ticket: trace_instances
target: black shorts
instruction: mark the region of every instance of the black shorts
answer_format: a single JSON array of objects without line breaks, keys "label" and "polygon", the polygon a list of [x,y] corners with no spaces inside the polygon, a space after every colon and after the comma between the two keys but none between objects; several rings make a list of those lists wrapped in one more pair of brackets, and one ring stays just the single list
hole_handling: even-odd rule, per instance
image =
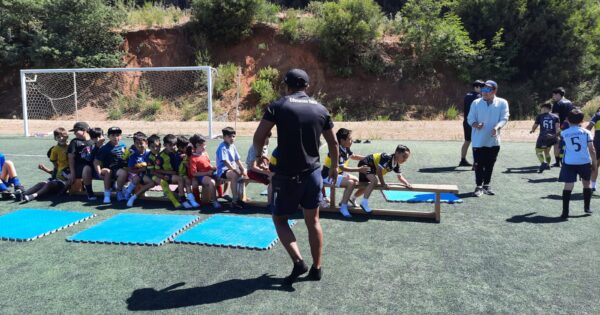
[{"label": "black shorts", "polygon": [[365,166],[369,166],[370,168],[370,169],[366,174],[364,173],[359,173],[359,182],[364,182],[362,183],[370,182],[370,181],[366,175],[369,174],[376,174],[376,170],[372,167],[364,162],[363,164],[361,160],[358,164],[358,167]]},{"label": "black shorts", "polygon": [[472,132],[472,128],[468,123],[467,121],[463,121],[464,141],[471,141]]},{"label": "black shorts", "polygon": [[600,159],[600,143],[593,142],[595,143],[593,143],[596,153],[596,158],[599,159]]},{"label": "black shorts", "polygon": [[544,136],[538,136],[536,143],[536,148],[542,149],[551,147],[557,143],[557,139],[556,136],[550,136],[552,137]]},{"label": "black shorts", "polygon": [[559,182],[572,183],[577,182],[577,175],[579,175],[582,180],[590,180],[592,171],[592,167],[591,164],[575,165],[563,164],[560,171],[559,178]]},{"label": "black shorts", "polygon": [[75,179],[79,179],[82,178],[83,169],[86,168],[84,167],[89,165],[87,164],[79,163],[75,163],[75,170],[74,175],[75,173]]},{"label": "black shorts", "polygon": [[322,197],[321,191],[322,187],[322,178],[320,172],[320,167],[312,171],[295,176],[287,176],[275,174],[272,179],[272,195],[273,205],[271,206],[272,214],[276,216],[290,215],[295,213],[299,207],[306,209],[315,209],[318,207]]}]

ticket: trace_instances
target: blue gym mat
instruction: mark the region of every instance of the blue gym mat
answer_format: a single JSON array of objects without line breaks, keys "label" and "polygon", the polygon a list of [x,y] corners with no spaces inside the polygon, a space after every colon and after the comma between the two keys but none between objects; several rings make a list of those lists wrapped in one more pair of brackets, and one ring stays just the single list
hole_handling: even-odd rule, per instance
[{"label": "blue gym mat", "polygon": [[[268,190],[265,190],[261,192],[260,195],[263,196],[267,196],[268,194]],[[328,187],[325,188],[326,192],[326,195],[329,196],[330,196],[330,188]]]},{"label": "blue gym mat", "polygon": [[[271,218],[262,218],[242,216],[220,215],[214,215],[196,226],[183,233],[175,238],[174,243],[192,244],[214,246],[266,250],[272,248],[278,240],[277,234]],[[293,219],[289,221],[291,227],[296,223]]]},{"label": "blue gym mat", "polygon": [[[435,202],[435,193],[420,192],[406,191],[395,191],[383,190],[382,192],[385,199],[389,202],[404,202],[411,203],[426,202],[431,203]],[[462,199],[451,193],[441,193],[441,202],[452,204],[453,203],[462,203]]]},{"label": "blue gym mat", "polygon": [[57,210],[34,209],[28,208],[0,216],[0,239],[11,241],[29,241],[54,233],[58,231],[94,217],[95,215],[91,213],[65,211]]},{"label": "blue gym mat", "polygon": [[138,245],[147,245],[158,246],[173,238],[178,234],[198,220],[199,216],[189,215],[162,215],[156,214],[122,213],[108,219],[92,227],[67,238],[67,241],[89,243],[121,244]]}]

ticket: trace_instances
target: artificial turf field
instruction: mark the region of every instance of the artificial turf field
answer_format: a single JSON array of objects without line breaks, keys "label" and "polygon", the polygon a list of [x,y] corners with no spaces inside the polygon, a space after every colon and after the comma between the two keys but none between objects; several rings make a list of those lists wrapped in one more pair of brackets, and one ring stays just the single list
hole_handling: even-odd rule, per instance
[{"label": "artificial turf field", "polygon": [[[532,143],[503,143],[492,184],[498,196],[470,197],[474,184],[474,174],[466,168],[455,170],[461,142],[405,142],[412,150],[412,156],[403,167],[405,176],[413,183],[458,184],[463,204],[442,205],[442,220],[439,225],[431,221],[356,215],[350,220],[343,219],[340,214],[321,214],[324,234],[323,279],[319,282],[298,282],[290,289],[278,285],[291,269],[291,262],[280,243],[269,251],[259,251],[173,244],[154,247],[68,243],[65,238],[122,212],[198,214],[203,219],[217,212],[204,206],[202,211],[171,211],[169,203],[138,202],[135,208],[125,209],[124,204],[109,207],[89,203],[81,197],[47,199],[23,205],[9,201],[0,201],[0,215],[25,207],[88,211],[98,214],[95,218],[34,241],[23,243],[0,241],[0,313],[87,314],[158,310],[169,313],[245,314],[250,313],[336,313],[343,314],[392,313],[579,314],[600,314],[600,199],[592,199],[593,216],[584,216],[580,184],[576,184],[569,222],[560,222],[562,185],[556,182],[558,168],[537,175],[534,167],[537,163]],[[0,151],[16,164],[21,179],[27,187],[46,177],[36,166],[46,162],[45,153],[54,142],[50,139],[1,137]],[[355,144],[352,149],[359,154],[393,150],[399,142],[374,140],[372,144]],[[374,192],[371,205],[430,211],[432,204],[386,204],[379,192]],[[293,228],[306,262],[311,263],[305,225],[302,220]],[[239,137],[236,144],[244,160],[251,139]],[[269,214],[263,209],[223,211],[265,217]],[[249,196],[257,200],[264,186],[250,185]],[[218,142],[210,141],[208,149],[212,159]],[[99,181],[94,187],[101,192]],[[396,181],[389,175],[388,182]]]}]

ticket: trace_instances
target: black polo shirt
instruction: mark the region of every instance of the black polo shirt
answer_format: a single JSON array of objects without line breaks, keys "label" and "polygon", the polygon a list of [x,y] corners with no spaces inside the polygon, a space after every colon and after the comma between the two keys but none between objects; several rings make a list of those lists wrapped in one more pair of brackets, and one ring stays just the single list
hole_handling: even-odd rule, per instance
[{"label": "black polo shirt", "polygon": [[292,176],[311,171],[320,167],[319,150],[320,138],[324,130],[329,130],[333,128],[333,123],[329,113],[325,107],[318,102],[311,98],[304,92],[296,92],[296,93],[286,96],[276,101],[267,107],[263,119],[273,122],[277,126],[278,142],[278,147],[277,173],[288,176]]},{"label": "black polo shirt", "polygon": [[552,113],[554,113],[558,114],[559,118],[559,119],[561,123],[566,120],[569,112],[574,109],[574,107],[571,101],[563,97],[560,101],[554,103],[552,110]]},{"label": "black polo shirt", "polygon": [[465,95],[464,100],[464,108],[463,106],[464,119],[466,122],[469,112],[470,112],[470,108],[473,101],[481,97],[480,94],[474,91],[470,91]]}]

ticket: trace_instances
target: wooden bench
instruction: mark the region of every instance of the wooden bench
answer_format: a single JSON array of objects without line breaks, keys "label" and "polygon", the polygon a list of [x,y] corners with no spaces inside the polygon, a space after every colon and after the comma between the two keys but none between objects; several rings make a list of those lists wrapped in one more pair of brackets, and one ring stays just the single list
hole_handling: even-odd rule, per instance
[{"label": "wooden bench", "polygon": [[[418,184],[413,184],[413,187],[410,189],[398,183],[392,183],[387,189],[380,185],[376,185],[374,190],[410,191],[425,192],[435,193],[434,210],[430,212],[389,209],[372,209],[372,215],[379,215],[402,216],[424,218],[432,218],[439,223],[441,219],[441,193],[458,193],[459,191],[457,185],[440,185]],[[321,211],[328,212],[338,212],[339,208],[336,201],[336,187],[332,187],[330,184],[325,186],[330,188],[330,208],[322,208]],[[365,213],[361,208],[349,208],[349,212],[354,213]],[[355,188],[365,187],[369,184],[366,183],[361,183]],[[344,189],[342,186],[338,189]]]}]

